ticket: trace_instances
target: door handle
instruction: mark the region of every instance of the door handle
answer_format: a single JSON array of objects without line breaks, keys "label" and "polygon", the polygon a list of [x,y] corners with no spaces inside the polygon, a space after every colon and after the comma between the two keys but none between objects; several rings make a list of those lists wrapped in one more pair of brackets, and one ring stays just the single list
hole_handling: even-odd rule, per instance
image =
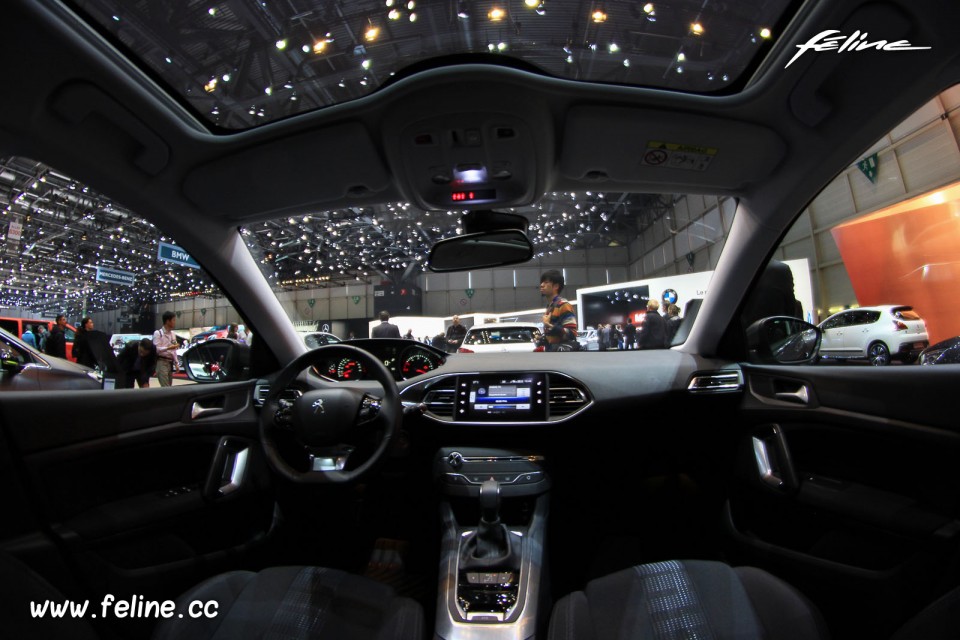
[{"label": "door handle", "polygon": [[789,402],[793,402],[805,405],[809,403],[809,393],[806,385],[801,385],[796,391],[785,391],[775,392],[774,396],[777,399]]},{"label": "door handle", "polygon": [[762,427],[752,438],[752,447],[757,470],[762,483],[779,493],[792,494],[800,487],[783,433],[779,425],[773,424]]},{"label": "door handle", "polygon": [[204,488],[204,497],[210,499],[223,497],[235,492],[243,487],[249,461],[250,449],[245,441],[224,437],[218,442],[213,461]]},{"label": "door handle", "polygon": [[223,412],[224,410],[223,406],[204,406],[198,401],[194,401],[191,406],[190,418],[195,420],[199,418],[219,414]]}]

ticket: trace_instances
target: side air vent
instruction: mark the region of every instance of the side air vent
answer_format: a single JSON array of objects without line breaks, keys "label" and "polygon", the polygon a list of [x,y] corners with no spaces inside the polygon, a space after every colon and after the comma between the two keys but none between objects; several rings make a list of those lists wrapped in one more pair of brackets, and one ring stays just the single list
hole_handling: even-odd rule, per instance
[{"label": "side air vent", "polygon": [[442,381],[428,390],[424,395],[423,402],[426,406],[426,412],[436,418],[447,420],[452,420],[454,415],[455,395],[455,382],[456,378],[451,378]]},{"label": "side air vent", "polygon": [[740,371],[720,371],[716,372],[707,372],[694,374],[688,386],[688,390],[693,393],[714,393],[737,392],[741,391],[743,387],[743,379]]},{"label": "side air vent", "polygon": [[591,402],[586,390],[581,384],[566,376],[558,374],[550,374],[548,378],[549,400],[549,420],[554,421],[569,417],[581,411]]},{"label": "side air vent", "polygon": [[[270,385],[265,381],[258,381],[254,389],[253,400],[254,406],[259,407],[263,406],[270,391]],[[289,388],[280,393],[278,400],[283,401],[293,402],[303,395],[303,392],[295,388]]]},{"label": "side air vent", "polygon": [[258,381],[254,389],[253,398],[253,404],[257,407],[262,407],[269,393],[269,385],[264,382]]}]

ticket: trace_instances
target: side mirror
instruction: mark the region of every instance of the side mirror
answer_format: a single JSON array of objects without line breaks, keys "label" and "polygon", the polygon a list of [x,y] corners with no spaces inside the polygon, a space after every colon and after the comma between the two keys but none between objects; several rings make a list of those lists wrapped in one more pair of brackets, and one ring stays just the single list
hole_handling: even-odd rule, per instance
[{"label": "side mirror", "polygon": [[209,340],[196,344],[185,352],[182,357],[183,366],[187,375],[190,380],[200,383],[239,381],[249,379],[250,373],[250,346],[234,340],[224,338]]},{"label": "side mirror", "polygon": [[748,327],[746,333],[749,362],[759,364],[810,364],[817,361],[822,334],[818,327],[793,317],[777,316],[759,319]]},{"label": "side mirror", "polygon": [[428,261],[428,268],[435,272],[448,272],[501,266],[528,261],[533,257],[534,248],[523,231],[515,229],[484,231],[450,238],[437,242],[431,250]]}]

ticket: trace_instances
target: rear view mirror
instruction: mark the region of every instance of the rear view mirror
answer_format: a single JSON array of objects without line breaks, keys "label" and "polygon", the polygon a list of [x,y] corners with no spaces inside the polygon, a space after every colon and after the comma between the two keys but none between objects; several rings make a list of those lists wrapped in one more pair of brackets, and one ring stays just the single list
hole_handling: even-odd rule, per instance
[{"label": "rear view mirror", "polygon": [[516,229],[507,229],[472,233],[439,241],[433,247],[430,253],[428,264],[429,269],[436,272],[447,272],[500,266],[529,261],[533,256],[534,250],[531,243],[523,231]]},{"label": "rear view mirror", "polygon": [[182,357],[183,367],[189,379],[199,383],[239,381],[248,379],[250,375],[250,346],[231,339],[212,339],[197,344],[186,351]]},{"label": "rear view mirror", "polygon": [[748,358],[751,363],[764,364],[807,364],[816,362],[822,334],[818,327],[793,317],[776,316],[760,319],[749,326],[746,332],[748,351]]}]

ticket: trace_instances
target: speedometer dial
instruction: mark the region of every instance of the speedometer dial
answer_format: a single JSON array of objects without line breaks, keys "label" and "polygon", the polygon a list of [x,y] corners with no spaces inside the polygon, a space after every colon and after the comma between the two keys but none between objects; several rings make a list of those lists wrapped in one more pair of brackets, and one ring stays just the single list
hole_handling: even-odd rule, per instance
[{"label": "speedometer dial", "polygon": [[363,378],[365,374],[365,369],[358,361],[351,358],[343,358],[336,363],[335,371],[332,372],[338,380],[358,380]]},{"label": "speedometer dial", "polygon": [[404,357],[401,364],[401,373],[403,378],[407,379],[414,376],[426,373],[433,370],[437,367],[437,363],[425,353],[421,352],[415,352]]}]

